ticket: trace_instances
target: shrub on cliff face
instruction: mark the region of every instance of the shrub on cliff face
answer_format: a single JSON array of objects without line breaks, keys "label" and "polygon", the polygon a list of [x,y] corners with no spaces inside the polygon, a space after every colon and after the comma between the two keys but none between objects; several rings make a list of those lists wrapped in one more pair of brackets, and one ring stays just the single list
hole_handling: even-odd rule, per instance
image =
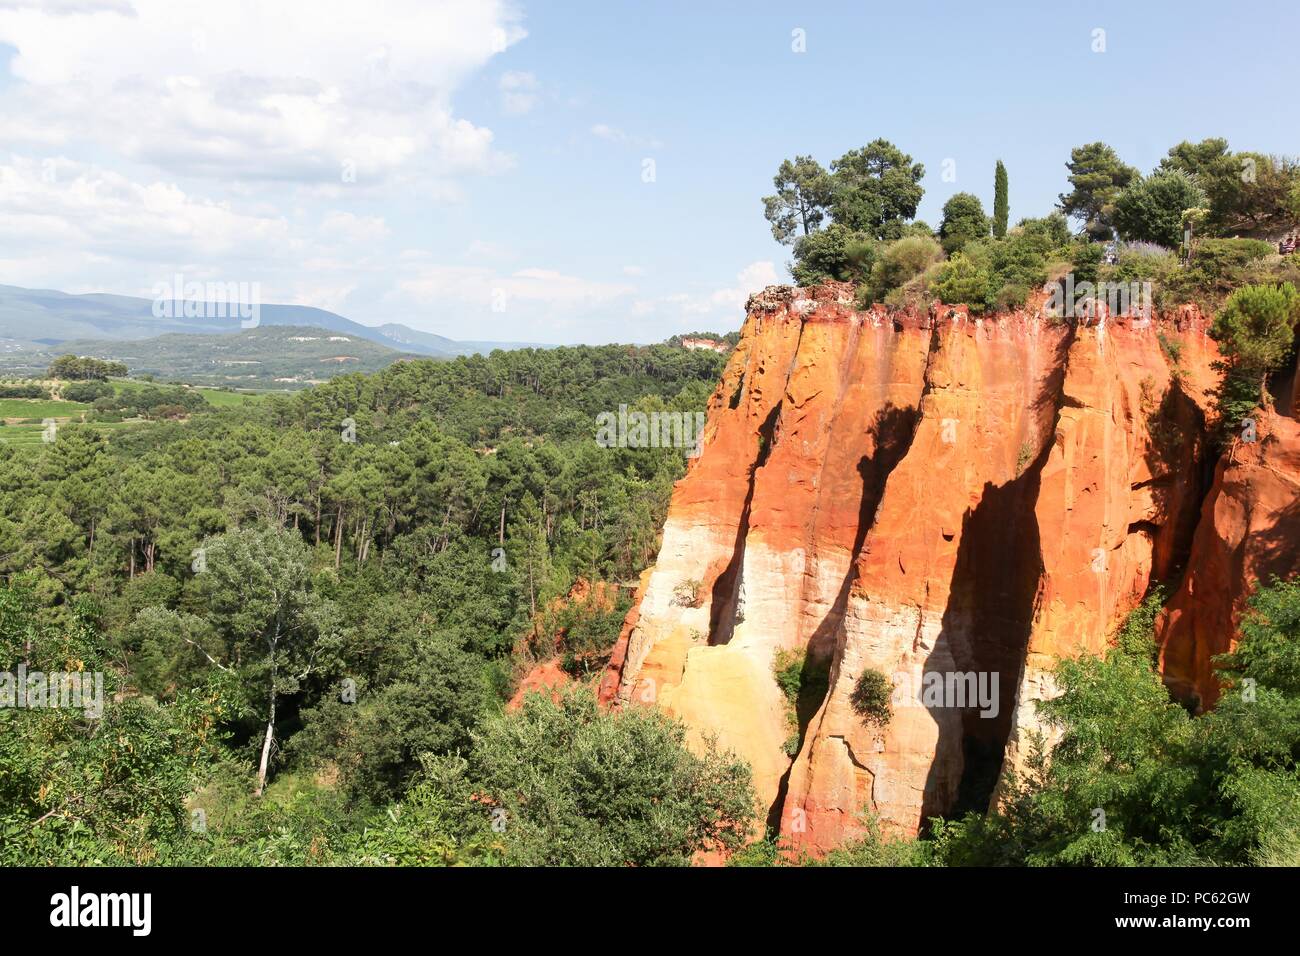
[{"label": "shrub on cliff face", "polygon": [[786,717],[790,733],[785,743],[785,752],[792,757],[796,755],[801,741],[801,729],[813,715],[825,698],[829,682],[830,659],[813,656],[802,650],[778,650],[773,663],[774,677],[786,701]]},{"label": "shrub on cliff face", "polygon": [[875,259],[877,244],[867,235],[837,224],[833,224],[827,228],[799,238],[795,244],[792,274],[800,286],[812,286],[828,280],[862,283],[868,277]]},{"label": "shrub on cliff face", "polygon": [[889,678],[880,672],[867,668],[858,676],[850,696],[850,703],[855,712],[868,724],[882,727],[888,724],[892,716],[890,704],[893,688]]},{"label": "shrub on cliff face", "polygon": [[870,294],[877,301],[887,301],[889,294],[924,273],[942,259],[942,248],[933,238],[917,235],[902,238],[885,247],[875,262],[871,273]]},{"label": "shrub on cliff face", "polygon": [[945,303],[966,303],[972,312],[981,314],[985,309],[991,279],[987,256],[982,256],[982,263],[971,256],[959,252],[950,258],[939,270],[930,288],[932,294]]}]

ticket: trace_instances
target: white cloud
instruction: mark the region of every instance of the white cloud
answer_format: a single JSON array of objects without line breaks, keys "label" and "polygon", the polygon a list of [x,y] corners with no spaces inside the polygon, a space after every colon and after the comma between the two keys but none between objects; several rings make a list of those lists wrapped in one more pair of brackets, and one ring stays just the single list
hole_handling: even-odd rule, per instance
[{"label": "white cloud", "polygon": [[769,260],[759,260],[751,263],[739,272],[734,283],[704,295],[679,294],[669,297],[669,301],[684,313],[694,315],[714,315],[722,312],[727,318],[736,318],[742,312],[749,296],[769,285],[780,284],[776,264]]},{"label": "white cloud", "polygon": [[514,11],[502,0],[374,0],[364,4],[349,0],[225,0],[218,4],[194,0],[136,0],[130,5],[64,1],[54,5],[7,4],[0,8],[0,40],[17,48],[9,67],[16,80],[0,96],[0,121],[12,143],[17,137],[42,143],[109,143],[125,158],[178,174],[256,181],[313,183],[339,182],[344,163],[355,163],[359,182],[454,176],[499,165],[489,130],[453,115],[449,97],[462,80],[525,34]]},{"label": "white cloud", "polygon": [[211,260],[225,256],[254,257],[283,249],[290,238],[288,222],[281,216],[239,213],[228,204],[191,196],[171,182],[135,182],[118,173],[65,159],[38,161],[29,157],[11,157],[10,163],[0,165],[0,234],[23,237],[24,248],[48,246],[56,253],[82,252],[105,258]]},{"label": "white cloud", "polygon": [[530,112],[539,100],[539,83],[531,72],[507,71],[498,79],[498,87],[503,111],[508,113],[518,115]]}]

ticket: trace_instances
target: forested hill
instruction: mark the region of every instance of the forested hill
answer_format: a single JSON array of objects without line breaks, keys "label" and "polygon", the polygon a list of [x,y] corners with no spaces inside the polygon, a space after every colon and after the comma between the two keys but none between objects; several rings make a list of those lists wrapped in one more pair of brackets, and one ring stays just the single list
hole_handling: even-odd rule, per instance
[{"label": "forested hill", "polygon": [[128,341],[68,341],[40,350],[21,350],[0,354],[0,368],[7,374],[38,375],[60,355],[70,354],[123,363],[134,376],[149,375],[156,379],[225,387],[295,389],[350,372],[375,372],[394,362],[417,356],[364,338],[307,326],[267,326],[221,334],[173,333],[147,339]]}]

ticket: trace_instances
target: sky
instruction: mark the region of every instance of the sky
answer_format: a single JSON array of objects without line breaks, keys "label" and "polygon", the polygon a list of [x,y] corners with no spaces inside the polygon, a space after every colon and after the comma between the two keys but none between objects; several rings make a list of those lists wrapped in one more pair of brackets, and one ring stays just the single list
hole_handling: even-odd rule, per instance
[{"label": "sky", "polygon": [[994,162],[1001,157],[1009,171],[1011,219],[1046,214],[1066,187],[1070,148],[1102,138],[1145,173],[1178,141],[1224,135],[1234,149],[1300,154],[1300,90],[1293,75],[1300,4],[1199,2],[830,2],[555,0],[0,0],[0,284],[149,296],[174,280],[256,284],[261,301],[317,305],[371,326],[393,321],[458,339],[554,343],[652,342],[684,331],[737,329],[748,293],[788,279],[789,250],[773,241],[760,204],[782,159],[808,153],[826,165],[848,150],[885,137],[926,166],[919,217],[936,226],[947,197],[973,191],[991,210]]}]

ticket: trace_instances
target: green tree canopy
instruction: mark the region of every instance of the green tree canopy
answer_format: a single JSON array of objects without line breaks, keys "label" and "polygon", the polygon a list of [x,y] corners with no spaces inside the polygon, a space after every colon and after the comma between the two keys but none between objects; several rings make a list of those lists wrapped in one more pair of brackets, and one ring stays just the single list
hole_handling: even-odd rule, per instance
[{"label": "green tree canopy", "polygon": [[835,222],[878,239],[895,239],[901,236],[904,223],[914,217],[924,192],[920,182],[924,174],[924,166],[886,140],[878,138],[865,147],[849,151],[832,163],[833,187],[831,210]]},{"label": "green tree canopy", "polygon": [[1263,285],[1247,285],[1234,292],[1216,316],[1211,331],[1225,360],[1226,381],[1221,394],[1241,401],[1247,397],[1239,388],[1234,392],[1233,381],[1257,384],[1260,402],[1267,402],[1267,378],[1290,354],[1294,341],[1294,330],[1300,315],[1300,294],[1290,282],[1279,286]]},{"label": "green tree canopy", "polygon": [[832,180],[826,170],[810,156],[797,156],[794,161],[784,160],[773,180],[776,193],[763,199],[765,216],[771,225],[774,238],[784,244],[793,244],[800,235],[807,236],[819,228],[825,217],[832,197]]},{"label": "green tree canopy", "polygon": [[1101,141],[1073,148],[1067,167],[1072,191],[1059,197],[1061,210],[1067,215],[1081,220],[1087,233],[1094,238],[1109,239],[1113,232],[1114,203],[1121,191],[1139,177],[1137,170],[1122,162],[1113,148]]},{"label": "green tree canopy", "polygon": [[479,793],[480,827],[493,820],[510,862],[526,865],[687,865],[697,851],[739,847],[750,835],[757,806],[747,764],[709,745],[698,755],[685,747],[685,726],[656,709],[636,707],[612,712],[601,709],[589,691],[573,690],[554,701],[548,695],[530,694],[518,711],[489,719],[475,736],[475,745],[466,762],[450,758],[434,768],[447,792],[465,804],[469,795]]},{"label": "green tree canopy", "polygon": [[1161,170],[1144,179],[1135,180],[1116,197],[1114,203],[1114,224],[1123,239],[1156,243],[1169,248],[1176,248],[1182,240],[1184,216],[1186,211],[1203,206],[1207,201],[1206,195],[1193,178],[1180,170]]},{"label": "green tree canopy", "polygon": [[939,232],[944,251],[950,255],[961,250],[968,242],[988,236],[990,229],[990,222],[984,211],[980,200],[971,193],[960,192],[954,195],[945,203]]},{"label": "green tree canopy", "polygon": [[265,702],[265,731],[258,772],[258,794],[265,789],[275,732],[277,705],[282,695],[297,693],[308,677],[334,665],[340,639],[335,605],[314,592],[307,551],[299,535],[285,529],[263,526],[232,531],[209,540],[204,546],[205,570],[195,578],[206,601],[209,619],[225,642],[224,668],[239,672],[252,696],[260,694]]}]

